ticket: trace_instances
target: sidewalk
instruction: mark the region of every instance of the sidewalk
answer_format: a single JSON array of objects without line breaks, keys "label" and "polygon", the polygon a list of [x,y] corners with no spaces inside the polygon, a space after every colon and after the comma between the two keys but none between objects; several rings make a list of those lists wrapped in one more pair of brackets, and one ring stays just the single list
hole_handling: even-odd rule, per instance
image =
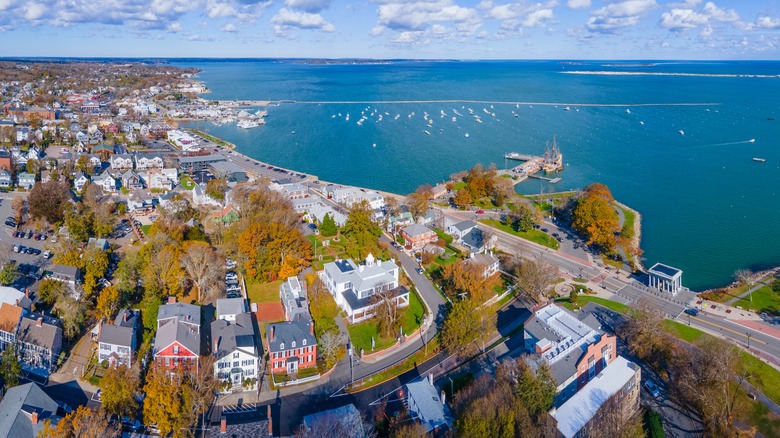
[{"label": "sidewalk", "polygon": [[761,316],[748,310],[740,309],[724,304],[702,299],[695,300],[695,307],[699,310],[711,315],[719,316],[733,321],[742,320],[761,321]]}]

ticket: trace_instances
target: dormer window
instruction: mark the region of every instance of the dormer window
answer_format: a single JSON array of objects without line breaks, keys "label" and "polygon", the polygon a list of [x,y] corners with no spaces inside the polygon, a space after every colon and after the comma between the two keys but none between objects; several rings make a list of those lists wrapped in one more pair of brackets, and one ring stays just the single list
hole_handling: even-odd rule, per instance
[{"label": "dormer window", "polygon": [[307,340],[305,339],[302,340],[302,345],[305,346],[306,346],[307,342]]},{"label": "dormer window", "polygon": [[283,350],[284,350],[285,346],[284,343],[281,343],[280,345],[280,349]]},{"label": "dormer window", "polygon": [[294,348],[296,347],[296,341],[292,341],[292,343],[291,347]]}]

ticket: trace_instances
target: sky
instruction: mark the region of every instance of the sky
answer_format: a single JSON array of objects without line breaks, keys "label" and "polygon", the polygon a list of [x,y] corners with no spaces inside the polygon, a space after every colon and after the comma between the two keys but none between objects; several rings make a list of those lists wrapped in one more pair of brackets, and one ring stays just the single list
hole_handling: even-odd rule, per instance
[{"label": "sky", "polygon": [[689,0],[670,2],[655,0],[551,0],[547,1],[463,0],[0,0],[0,56],[107,57],[246,57],[472,59],[780,59],[780,0]]}]

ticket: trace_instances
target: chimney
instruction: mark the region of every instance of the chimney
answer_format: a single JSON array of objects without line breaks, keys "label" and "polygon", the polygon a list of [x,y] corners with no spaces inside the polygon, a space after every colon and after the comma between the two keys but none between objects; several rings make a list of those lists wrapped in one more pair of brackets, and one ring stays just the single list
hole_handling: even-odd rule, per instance
[{"label": "chimney", "polygon": [[19,301],[17,298],[15,301],[15,305],[18,306],[19,305]]},{"label": "chimney", "polygon": [[39,319],[37,319],[36,323],[37,327],[42,327],[43,321],[43,316],[41,315]]},{"label": "chimney", "polygon": [[129,311],[124,311],[123,314],[123,320],[125,323],[128,319],[128,317]]},{"label": "chimney", "polygon": [[273,434],[273,428],[272,421],[273,423],[271,412],[271,404],[267,405],[267,410],[268,428],[268,434],[272,436]]},{"label": "chimney", "polygon": [[215,354],[218,350],[218,346],[219,342],[218,338],[215,338],[213,343],[213,347],[212,354]]},{"label": "chimney", "polygon": [[314,327],[314,322],[312,321],[310,321],[310,334],[313,335],[315,334]]},{"label": "chimney", "polygon": [[33,425],[37,425],[38,423],[38,413],[37,411],[33,411],[31,415],[31,422]]},{"label": "chimney", "polygon": [[271,326],[270,337],[270,342],[274,342],[275,334],[275,326]]},{"label": "chimney", "polygon": [[175,304],[176,302],[177,301],[175,296],[169,296],[168,300],[168,304]]},{"label": "chimney", "polygon": [[226,422],[226,418],[224,415],[221,417],[220,424],[220,433],[224,434],[225,432],[226,434],[226,426],[227,426]]},{"label": "chimney", "polygon": [[29,289],[26,288],[25,291],[25,296],[29,298]]},{"label": "chimney", "polygon": [[444,390],[442,390],[440,394],[441,401],[443,406],[446,405],[446,394]]},{"label": "chimney", "polygon": [[433,373],[431,372],[429,372],[428,377],[428,381],[431,386],[433,386]]}]

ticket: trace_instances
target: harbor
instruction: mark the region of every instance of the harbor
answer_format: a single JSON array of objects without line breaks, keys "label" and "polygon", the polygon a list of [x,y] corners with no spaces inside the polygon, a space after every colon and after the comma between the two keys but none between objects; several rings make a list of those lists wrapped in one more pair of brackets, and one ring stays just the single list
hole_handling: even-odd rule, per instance
[{"label": "harbor", "polygon": [[523,163],[514,167],[498,171],[504,175],[510,175],[515,185],[529,178],[544,180],[554,185],[563,179],[557,176],[552,178],[538,174],[542,172],[546,173],[563,171],[563,167],[562,154],[554,136],[552,144],[547,143],[543,156],[538,156],[515,152],[509,152],[504,155],[505,160],[523,161]]}]

